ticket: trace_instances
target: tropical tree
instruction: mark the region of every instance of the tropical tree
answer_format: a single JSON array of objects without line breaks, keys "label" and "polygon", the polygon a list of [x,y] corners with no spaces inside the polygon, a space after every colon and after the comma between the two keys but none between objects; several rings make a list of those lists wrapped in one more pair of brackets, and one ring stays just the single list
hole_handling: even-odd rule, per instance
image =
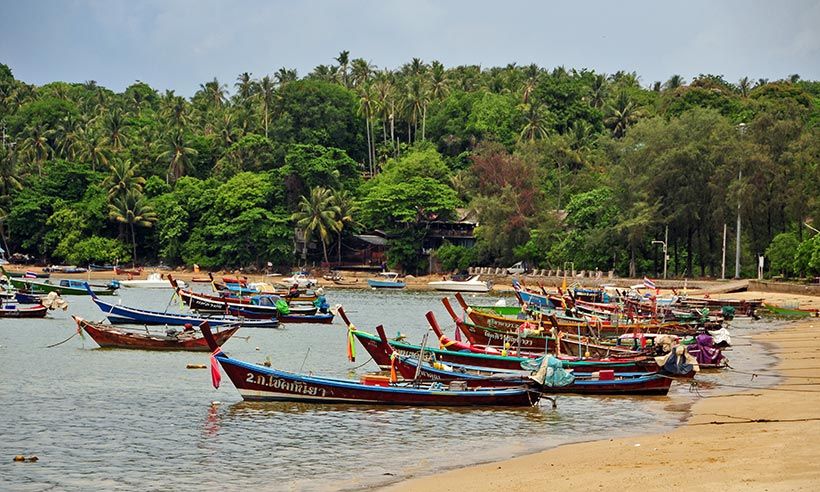
[{"label": "tropical tree", "polygon": [[337,234],[338,232],[337,255],[338,261],[341,262],[341,251],[343,235],[347,231],[354,230],[362,226],[357,220],[355,216],[359,212],[359,208],[355,203],[355,199],[346,189],[333,194],[333,203],[338,209],[337,219],[338,227]]},{"label": "tropical tree", "polygon": [[680,75],[675,74],[670,77],[664,85],[665,90],[673,90],[684,85],[686,80]]},{"label": "tropical tree", "polygon": [[53,152],[53,150],[49,139],[54,132],[42,124],[38,124],[28,129],[27,135],[21,144],[21,153],[36,164],[38,170],[38,174],[42,175],[42,163],[49,158]]},{"label": "tropical tree", "polygon": [[749,96],[748,95],[752,87],[752,83],[747,75],[739,80],[738,85],[738,89],[740,93],[741,97],[745,98]]},{"label": "tropical tree", "polygon": [[103,186],[107,188],[109,200],[113,201],[117,197],[125,195],[130,192],[141,192],[146,179],[138,175],[138,166],[132,163],[131,159],[115,159],[109,168],[110,173],[103,182]]},{"label": "tropical tree", "polygon": [[133,255],[132,260],[135,265],[137,260],[136,249],[136,241],[135,226],[147,228],[151,227],[159,219],[151,206],[149,205],[140,191],[134,189],[127,192],[114,198],[109,206],[109,218],[129,227],[131,239]]},{"label": "tropical tree", "polygon": [[215,76],[213,80],[200,85],[200,89],[204,93],[206,100],[216,108],[221,108],[226,100],[227,86],[226,84],[220,84]]},{"label": "tropical tree", "polygon": [[259,82],[257,95],[262,104],[263,122],[264,123],[265,137],[269,137],[269,130],[270,112],[273,105],[276,92],[276,88],[273,80],[268,76],[264,76]]},{"label": "tropical tree", "polygon": [[296,212],[292,213],[291,220],[296,221],[296,225],[303,233],[303,248],[302,257],[306,257],[308,243],[317,235],[322,243],[325,263],[329,263],[327,251],[327,244],[331,234],[341,231],[341,225],[338,219],[341,211],[334,198],[332,190],[322,187],[316,187],[311,190],[309,196],[302,196]]},{"label": "tropical tree", "polygon": [[157,157],[157,161],[165,160],[169,163],[166,178],[166,182],[170,182],[175,181],[185,174],[192,164],[192,158],[198,154],[198,151],[188,145],[182,132],[179,131],[169,134],[164,144],[166,149]]},{"label": "tropical tree", "polygon": [[546,139],[548,135],[548,114],[545,107],[541,104],[536,103],[532,104],[522,104],[521,107],[524,117],[524,125],[520,133],[519,137],[520,141],[525,139],[532,142],[539,138]]},{"label": "tropical tree", "polygon": [[635,123],[640,115],[640,112],[634,102],[632,102],[626,92],[621,92],[616,100],[608,108],[608,115],[605,121],[606,125],[611,129],[615,138],[622,138],[626,133],[628,127]]},{"label": "tropical tree", "polygon": [[338,67],[335,73],[339,83],[346,87],[349,87],[349,66],[350,62],[349,55],[349,51],[345,50],[339,53],[339,55],[333,59],[338,63]]},{"label": "tropical tree", "polygon": [[103,129],[108,145],[116,152],[122,150],[127,141],[126,130],[128,125],[122,112],[122,111],[117,108],[110,112],[108,116],[104,121]]}]

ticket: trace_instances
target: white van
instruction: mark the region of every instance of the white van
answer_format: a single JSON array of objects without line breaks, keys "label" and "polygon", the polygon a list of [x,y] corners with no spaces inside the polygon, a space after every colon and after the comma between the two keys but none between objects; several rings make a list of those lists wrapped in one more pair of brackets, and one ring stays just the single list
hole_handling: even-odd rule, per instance
[{"label": "white van", "polygon": [[525,262],[521,261],[514,264],[506,269],[507,273],[512,275],[517,274],[521,274],[525,273],[528,269],[526,267]]}]

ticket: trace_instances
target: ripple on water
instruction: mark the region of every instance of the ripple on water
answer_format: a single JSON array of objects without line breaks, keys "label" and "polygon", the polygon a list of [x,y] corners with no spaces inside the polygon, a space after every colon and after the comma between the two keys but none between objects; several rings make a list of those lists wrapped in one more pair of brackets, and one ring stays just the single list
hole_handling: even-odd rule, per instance
[{"label": "ripple on water", "polygon": [[[503,459],[568,442],[663,430],[682,420],[695,396],[686,383],[674,383],[669,397],[559,397],[555,410],[549,403],[531,409],[433,409],[243,402],[226,377],[220,390],[211,389],[208,371],[185,370],[186,363],[207,363],[207,354],[99,350],[91,340],[76,338],[51,350],[43,347],[67,338],[75,328],[68,314],[59,311],[46,320],[0,320],[0,404],[4,410],[4,432],[0,444],[0,482],[16,490],[73,489],[77,490],[190,489],[211,485],[231,490],[260,487],[294,490],[338,490],[373,485],[408,476],[479,462]],[[353,366],[365,363],[357,374],[377,369],[359,346],[356,365],[345,359],[345,330],[339,321],[334,326],[291,325],[279,330],[241,329],[239,337],[228,342],[224,349],[239,359],[260,362],[269,356],[277,368],[345,377]],[[357,327],[368,330],[383,322],[389,334],[400,331],[416,342],[427,329],[423,314],[432,309],[441,321],[448,319],[437,294],[343,291],[329,293],[331,303],[343,303]],[[761,346],[737,346],[728,355],[737,370],[761,370],[773,361]],[[123,293],[123,304],[163,310],[169,302],[169,292],[128,290]],[[746,384],[749,376],[727,373],[712,373],[699,376],[701,393],[720,391],[720,384]],[[70,313],[93,319],[102,317],[88,298],[71,298]],[[738,323],[734,334],[755,332],[771,326],[763,323]],[[41,462],[34,464],[10,463],[11,454],[37,454]],[[495,302],[492,298],[476,297],[475,303]]]}]

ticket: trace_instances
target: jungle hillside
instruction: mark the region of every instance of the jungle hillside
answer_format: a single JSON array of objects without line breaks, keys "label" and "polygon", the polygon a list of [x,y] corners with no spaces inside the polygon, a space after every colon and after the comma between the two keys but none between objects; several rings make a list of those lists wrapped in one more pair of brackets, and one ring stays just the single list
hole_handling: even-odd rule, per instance
[{"label": "jungle hillside", "polygon": [[[702,74],[689,81],[673,73],[666,81],[645,81],[635,72],[599,73],[586,69],[509,65],[502,67],[454,66],[414,59],[395,69],[377,67],[344,51],[304,76],[284,67],[270,74],[239,73],[235,80],[205,80],[191,98],[137,81],[118,94],[90,80],[80,83],[52,82],[38,87],[16,79],[9,67],[0,63],[0,234],[5,252],[27,255],[43,263],[127,263],[245,269],[336,261],[352,235],[378,230],[389,238],[386,254],[389,266],[410,273],[426,273],[433,254],[444,271],[525,261],[532,267],[614,270],[620,276],[657,276],[663,270],[663,240],[668,246],[670,277],[720,277],[724,229],[727,233],[727,277],[733,274],[738,222],[742,275],[756,274],[758,255],[765,255],[767,276],[814,277],[820,271],[820,132],[820,83],[785,74],[781,80],[754,79],[726,80],[720,75]],[[457,221],[468,213],[477,219],[474,248],[445,244],[435,251],[424,251],[421,242],[430,221]],[[315,247],[300,252],[293,240],[297,232]]]}]

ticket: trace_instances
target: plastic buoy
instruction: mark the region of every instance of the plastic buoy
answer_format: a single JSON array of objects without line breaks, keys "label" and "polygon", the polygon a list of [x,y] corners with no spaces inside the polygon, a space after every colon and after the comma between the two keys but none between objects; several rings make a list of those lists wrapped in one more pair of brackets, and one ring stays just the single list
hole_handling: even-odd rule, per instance
[{"label": "plastic buoy", "polygon": [[255,349],[256,351],[260,351],[260,347],[257,346]]},{"label": "plastic buoy", "polygon": [[21,455],[15,455],[13,459],[14,462],[20,462],[25,461],[25,456]]}]

